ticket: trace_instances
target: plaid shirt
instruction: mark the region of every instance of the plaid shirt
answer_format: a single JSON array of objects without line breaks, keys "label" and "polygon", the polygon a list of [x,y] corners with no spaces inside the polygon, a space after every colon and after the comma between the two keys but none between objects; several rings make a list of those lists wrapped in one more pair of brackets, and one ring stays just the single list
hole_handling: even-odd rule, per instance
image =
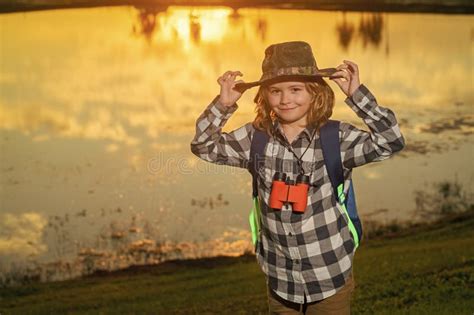
[{"label": "plaid shirt", "polygon": [[[266,275],[269,286],[280,296],[286,300],[302,304],[305,296],[307,302],[321,300],[333,295],[343,287],[351,272],[355,246],[342,208],[337,202],[324,162],[318,132],[310,145],[313,132],[312,128],[307,128],[290,144],[285,137],[280,125],[276,122],[274,135],[270,139],[264,151],[265,156],[264,163],[259,167],[258,190],[262,215],[261,230],[256,254],[258,263]],[[341,122],[339,134],[345,182],[344,190],[347,195],[352,168],[372,162],[385,160],[404,147],[404,139],[400,131],[395,115],[390,109],[379,106],[375,98],[363,84],[345,101],[365,123],[371,132],[363,131],[348,123]],[[196,125],[196,134],[191,143],[191,151],[200,158],[210,162],[245,168],[248,164],[254,127],[249,123],[229,133],[220,131],[237,107],[237,103],[227,108],[219,103],[217,96],[198,118]],[[276,171],[285,172],[293,181],[298,174],[299,169],[295,158],[289,147],[300,157],[309,144],[310,146],[302,158],[302,166],[306,175],[310,174],[311,185],[308,192],[308,206],[303,214],[293,212],[291,204],[282,207],[281,211],[272,210],[268,205],[273,175]]]}]

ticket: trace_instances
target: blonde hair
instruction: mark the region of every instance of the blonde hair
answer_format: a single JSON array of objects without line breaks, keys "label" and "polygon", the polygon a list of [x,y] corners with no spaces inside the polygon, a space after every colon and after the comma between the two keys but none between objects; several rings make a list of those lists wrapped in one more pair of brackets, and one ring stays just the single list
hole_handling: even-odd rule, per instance
[{"label": "blonde hair", "polygon": [[[318,131],[329,119],[332,114],[335,100],[334,92],[328,84],[323,79],[319,79],[315,82],[305,82],[305,89],[311,94],[312,98],[307,119],[307,126],[314,126]],[[267,134],[272,135],[274,120],[278,118],[275,113],[271,108],[268,102],[266,92],[268,90],[268,86],[264,85],[260,85],[259,89],[254,99],[256,106],[255,110],[256,116],[253,122],[254,128],[267,132]]]}]

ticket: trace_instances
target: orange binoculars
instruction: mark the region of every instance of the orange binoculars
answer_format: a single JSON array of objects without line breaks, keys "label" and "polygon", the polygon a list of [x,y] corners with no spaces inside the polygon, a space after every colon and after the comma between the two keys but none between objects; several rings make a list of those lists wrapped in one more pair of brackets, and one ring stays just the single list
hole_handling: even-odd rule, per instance
[{"label": "orange binoculars", "polygon": [[282,206],[285,204],[291,203],[295,212],[303,213],[307,206],[307,195],[309,187],[310,178],[306,175],[298,175],[295,182],[288,179],[285,173],[280,172],[276,172],[273,179],[270,197],[270,207],[276,210],[281,210]]}]

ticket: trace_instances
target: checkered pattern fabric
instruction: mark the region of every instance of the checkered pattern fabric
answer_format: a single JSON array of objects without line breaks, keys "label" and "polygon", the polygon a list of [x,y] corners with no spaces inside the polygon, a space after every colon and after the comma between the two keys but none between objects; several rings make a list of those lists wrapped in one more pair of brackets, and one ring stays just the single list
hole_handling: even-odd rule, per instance
[{"label": "checkered pattern fabric", "polygon": [[[336,200],[324,162],[318,132],[310,145],[313,129],[307,127],[290,145],[282,131],[281,126],[276,123],[274,131],[265,149],[265,158],[259,169],[259,196],[262,214],[261,230],[257,247],[257,261],[265,274],[269,285],[282,298],[297,303],[303,303],[305,294],[308,302],[324,299],[334,294],[343,287],[351,272],[354,252],[354,243],[348,227],[347,219],[343,214],[343,210]],[[352,108],[368,127],[370,131],[361,130],[348,123],[340,122],[340,132],[341,158],[343,162],[346,195],[353,168],[372,162],[385,160],[404,147],[404,139],[400,131],[395,115],[390,109],[379,106],[375,98],[365,85],[360,85],[353,95],[345,99],[345,103]],[[191,143],[191,151],[200,158],[210,162],[246,168],[248,164],[252,137],[254,129],[251,122],[229,133],[220,130],[238,107],[237,103],[227,108],[219,103],[217,95],[197,120],[195,136]],[[279,210],[272,210],[268,205],[273,175],[277,171],[284,172],[294,181],[299,172],[296,160],[289,147],[300,157],[308,145],[311,146],[302,158],[302,166],[306,175],[311,174],[311,184],[308,194],[308,205],[304,213],[294,213],[290,203]]]}]

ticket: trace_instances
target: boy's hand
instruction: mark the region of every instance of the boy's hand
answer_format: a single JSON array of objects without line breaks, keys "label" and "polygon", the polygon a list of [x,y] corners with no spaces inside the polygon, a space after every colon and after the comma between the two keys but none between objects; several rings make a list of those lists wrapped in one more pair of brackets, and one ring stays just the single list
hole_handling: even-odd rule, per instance
[{"label": "boy's hand", "polygon": [[335,72],[330,79],[334,81],[341,89],[346,96],[350,97],[360,85],[358,65],[353,62],[348,60],[343,60],[344,63],[335,68],[340,71]]},{"label": "boy's hand", "polygon": [[243,80],[234,81],[238,75],[242,76],[243,74],[239,71],[226,71],[222,76],[218,78],[217,82],[219,83],[220,87],[220,94],[219,101],[222,105],[227,106],[232,106],[241,96],[243,94],[233,89],[233,87],[238,83],[244,83]]}]

